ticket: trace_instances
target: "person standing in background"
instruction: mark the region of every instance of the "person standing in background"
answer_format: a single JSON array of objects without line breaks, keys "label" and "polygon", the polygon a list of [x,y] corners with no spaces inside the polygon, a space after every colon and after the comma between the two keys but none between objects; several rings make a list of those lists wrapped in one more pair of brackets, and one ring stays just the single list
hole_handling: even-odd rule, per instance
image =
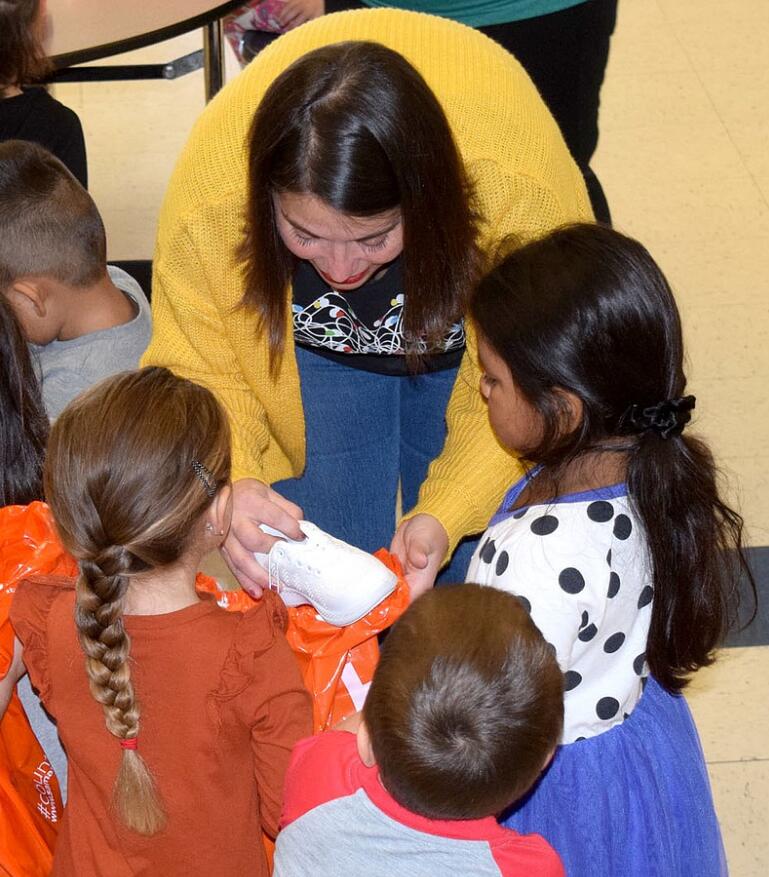
[{"label": "person standing in background", "polygon": [[598,143],[598,117],[600,92],[608,59],[611,36],[615,27],[618,0],[326,0],[326,13],[355,8],[378,7],[396,7],[446,17],[474,27],[493,39],[514,55],[532,79],[544,101],[558,123],[569,150],[583,174],[596,220],[611,224],[610,210],[600,182],[589,165]]},{"label": "person standing in background", "polygon": [[58,157],[86,189],[88,181],[85,143],[81,122],[77,115],[54,98],[43,87],[29,87],[29,83],[38,81],[48,72],[50,65],[42,45],[46,16],[45,0],[0,0],[0,140],[28,140],[39,144]]},{"label": "person standing in background", "polygon": [[223,19],[224,33],[241,66],[245,66],[256,54],[276,39],[282,33],[295,28],[308,21],[323,15],[325,11],[324,0],[250,0],[246,4],[230,13]]},{"label": "person standing in background", "polygon": [[[233,80],[203,112],[173,173],[161,215],[154,263],[153,336],[143,364],[163,365],[212,389],[227,410],[233,433],[234,522],[224,550],[241,585],[257,593],[269,580],[253,553],[267,553],[275,542],[260,523],[300,540],[299,517],[365,550],[392,545],[415,594],[430,586],[460,540],[483,529],[505,489],[499,473],[518,469],[518,463],[495,439],[480,395],[472,326],[464,323],[465,303],[480,266],[510,233],[529,241],[569,221],[592,219],[583,179],[546,107],[520,65],[498,45],[458,22],[399,10],[378,8],[322,17],[282,36]],[[445,575],[455,581],[465,573],[473,542],[463,543]],[[396,527],[397,485],[407,517]]]}]

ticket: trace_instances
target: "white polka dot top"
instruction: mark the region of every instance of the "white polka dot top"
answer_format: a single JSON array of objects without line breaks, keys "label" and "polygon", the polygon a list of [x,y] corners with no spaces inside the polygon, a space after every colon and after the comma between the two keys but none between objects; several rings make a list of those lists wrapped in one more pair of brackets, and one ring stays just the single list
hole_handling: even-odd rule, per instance
[{"label": "white polka dot top", "polygon": [[645,536],[641,525],[632,511],[624,484],[564,496],[544,504],[511,509],[526,483],[526,477],[511,488],[483,536],[469,566],[467,581],[498,587],[518,596],[547,641],[554,646],[565,680],[565,721],[562,742],[568,743],[599,734],[624,721],[640,698],[647,670],[645,657],[653,593]]}]

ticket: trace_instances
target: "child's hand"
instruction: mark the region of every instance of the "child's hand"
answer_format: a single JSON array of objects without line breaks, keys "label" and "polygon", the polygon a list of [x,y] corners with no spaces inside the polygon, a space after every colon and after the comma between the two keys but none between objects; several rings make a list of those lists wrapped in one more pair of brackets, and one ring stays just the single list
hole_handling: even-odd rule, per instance
[{"label": "child's hand", "polygon": [[278,15],[278,20],[283,30],[288,31],[298,26],[307,21],[323,15],[325,10],[324,5],[324,0],[286,0],[281,10]]},{"label": "child's hand", "polygon": [[446,530],[434,516],[426,514],[419,514],[401,523],[392,541],[390,551],[400,559],[410,588],[412,600],[432,587],[438,572],[448,549],[449,542]]},{"label": "child's hand", "polygon": [[222,547],[222,554],[241,586],[254,597],[261,597],[264,586],[268,585],[268,574],[253,556],[255,552],[268,553],[277,540],[260,529],[259,525],[264,523],[284,533],[288,538],[302,540],[304,536],[297,523],[303,516],[302,510],[265,484],[255,479],[248,478],[237,481],[233,486],[233,500],[232,521],[228,535]]}]

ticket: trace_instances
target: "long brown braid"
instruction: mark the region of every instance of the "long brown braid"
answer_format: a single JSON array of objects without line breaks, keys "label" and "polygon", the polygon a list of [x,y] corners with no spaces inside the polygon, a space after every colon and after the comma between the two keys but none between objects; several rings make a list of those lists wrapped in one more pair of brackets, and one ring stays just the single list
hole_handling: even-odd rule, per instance
[{"label": "long brown braid", "polygon": [[124,743],[123,759],[114,787],[113,804],[126,826],[144,835],[153,835],[165,825],[164,809],[151,772],[134,745],[139,733],[140,711],[131,679],[129,659],[130,641],[123,624],[124,599],[133,576],[178,562],[213,498],[191,463],[202,463],[217,488],[230,479],[229,429],[223,411],[210,392],[161,368],[148,368],[110,378],[77,399],[62,414],[52,428],[45,471],[45,489],[62,541],[79,563],[75,618],[92,695],[103,708],[107,730]]}]

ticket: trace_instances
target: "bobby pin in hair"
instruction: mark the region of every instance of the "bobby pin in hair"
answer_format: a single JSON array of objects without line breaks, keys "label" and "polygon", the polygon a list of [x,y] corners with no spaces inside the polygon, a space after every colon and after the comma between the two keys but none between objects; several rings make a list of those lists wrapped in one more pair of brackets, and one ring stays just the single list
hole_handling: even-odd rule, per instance
[{"label": "bobby pin in hair", "polygon": [[191,465],[196,475],[202,483],[205,490],[209,497],[215,497],[217,490],[216,482],[211,472],[201,463],[197,460],[192,460]]}]

